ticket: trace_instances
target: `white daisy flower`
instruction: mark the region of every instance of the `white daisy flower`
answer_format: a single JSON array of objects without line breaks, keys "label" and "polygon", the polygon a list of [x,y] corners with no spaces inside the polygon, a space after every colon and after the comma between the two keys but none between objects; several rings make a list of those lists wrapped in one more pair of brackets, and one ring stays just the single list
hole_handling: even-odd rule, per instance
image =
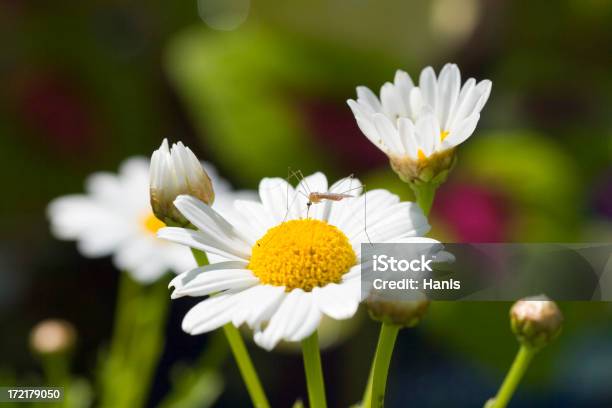
[{"label": "white daisy flower", "polygon": [[462,87],[460,73],[456,64],[445,64],[437,79],[433,67],[428,67],[421,71],[418,86],[415,86],[411,78],[405,71],[397,70],[393,84],[388,82],[383,85],[380,92],[380,100],[372,91],[365,87],[357,87],[358,99],[348,101],[360,128],[371,141],[387,154],[401,156],[407,155],[416,160],[428,157],[435,153],[450,149],[465,141],[474,131],[480,117],[480,113],[490,94],[492,83],[488,79],[478,82],[473,78],[468,79]]},{"label": "white daisy flower", "polygon": [[[168,271],[179,273],[196,265],[189,249],[157,238],[156,233],[165,224],[154,216],[151,208],[149,196],[149,163],[147,159],[138,157],[126,160],[121,166],[118,174],[103,172],[93,174],[86,180],[86,194],[69,195],[57,198],[50,203],[47,209],[47,213],[50,220],[52,233],[59,239],[76,240],[80,253],[87,257],[98,257],[113,255],[113,262],[118,269],[128,271],[138,282],[147,283],[155,281]],[[225,181],[220,179],[213,181],[220,186],[217,190],[220,208],[223,209],[233,194]],[[208,170],[209,165],[204,164]]]},{"label": "white daisy flower", "polygon": [[[212,331],[230,322],[237,327],[246,324],[255,331],[255,343],[271,351],[280,340],[299,341],[309,336],[316,330],[323,314],[337,320],[353,317],[361,300],[360,279],[360,243],[375,242],[397,242],[407,238],[421,236],[429,230],[427,219],[415,202],[400,202],[398,197],[385,190],[374,190],[362,195],[360,182],[351,178],[341,180],[330,187],[324,174],[316,173],[302,180],[295,189],[282,178],[266,178],[260,183],[259,192],[261,202],[235,201],[235,213],[223,215],[191,196],[179,196],[174,204],[198,230],[169,227],[161,229],[158,236],[217,256],[219,261],[181,274],[170,283],[175,288],[172,297],[211,295],[191,309],[183,320],[182,329],[193,335]],[[313,205],[307,210],[305,195],[312,191],[342,193],[352,188],[350,197],[337,202],[327,201]],[[367,236],[364,226],[367,217]],[[367,204],[367,216],[363,213]]]},{"label": "white daisy flower", "polygon": [[420,75],[418,86],[415,86],[411,78],[405,71],[397,70],[393,84],[388,82],[381,87],[380,100],[369,88],[361,86],[357,88],[357,101],[350,99],[348,103],[355,116],[358,126],[367,138],[389,156],[394,170],[407,182],[419,177],[423,167],[429,162],[438,158],[443,158],[442,163],[436,163],[434,173],[446,170],[453,164],[451,151],[472,135],[480,117],[480,113],[489,97],[492,84],[488,79],[478,82],[473,78],[469,78],[462,86],[460,72],[456,64],[445,64],[437,79],[432,67],[425,68]]}]

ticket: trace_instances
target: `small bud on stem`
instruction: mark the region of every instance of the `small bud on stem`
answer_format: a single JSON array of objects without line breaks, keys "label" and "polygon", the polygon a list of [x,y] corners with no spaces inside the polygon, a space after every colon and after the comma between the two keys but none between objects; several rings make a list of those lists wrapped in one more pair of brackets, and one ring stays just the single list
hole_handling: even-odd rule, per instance
[{"label": "small bud on stem", "polygon": [[190,149],[179,142],[169,147],[167,139],[165,139],[159,149],[154,152],[151,159],[150,176],[150,198],[153,211],[157,218],[167,224],[185,226],[189,223],[173,204],[174,200],[181,194],[190,195],[210,205],[214,199],[214,193],[211,180],[199,161]]},{"label": "small bud on stem", "polygon": [[430,302],[426,298],[414,300],[396,300],[388,299],[373,292],[366,301],[367,308],[372,319],[382,322],[403,327],[414,327],[418,325],[426,313]]},{"label": "small bud on stem", "polygon": [[73,348],[76,341],[76,332],[73,326],[67,321],[59,319],[46,319],[34,326],[30,333],[30,345],[33,351],[41,355],[47,355],[65,353]]},{"label": "small bud on stem", "polygon": [[537,296],[539,297],[527,298],[517,301],[511,308],[510,313],[511,326],[513,331],[521,343],[537,349],[541,348],[548,344],[558,336],[562,328],[563,316],[556,303],[543,296]]}]

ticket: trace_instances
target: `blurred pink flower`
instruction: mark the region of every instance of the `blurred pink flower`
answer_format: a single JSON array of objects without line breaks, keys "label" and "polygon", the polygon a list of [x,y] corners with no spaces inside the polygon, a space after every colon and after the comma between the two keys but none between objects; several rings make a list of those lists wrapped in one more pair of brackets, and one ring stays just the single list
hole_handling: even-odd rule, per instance
[{"label": "blurred pink flower", "polygon": [[507,202],[500,193],[475,185],[455,183],[446,185],[438,190],[432,212],[432,219],[440,219],[451,231],[458,242],[500,242],[507,239],[508,226],[511,218]]}]

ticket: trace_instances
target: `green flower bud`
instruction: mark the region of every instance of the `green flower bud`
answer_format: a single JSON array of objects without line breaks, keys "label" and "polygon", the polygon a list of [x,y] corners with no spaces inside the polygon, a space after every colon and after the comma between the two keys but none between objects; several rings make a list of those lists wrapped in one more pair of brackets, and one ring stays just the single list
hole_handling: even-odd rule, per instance
[{"label": "green flower bud", "polygon": [[423,295],[423,299],[407,300],[397,300],[389,299],[373,292],[366,300],[366,305],[371,318],[378,321],[404,327],[414,327],[419,324],[426,313],[428,309],[430,301]]},{"label": "green flower bud", "polygon": [[521,343],[527,346],[538,349],[544,347],[558,336],[562,328],[563,316],[556,303],[543,296],[538,296],[519,300],[513,305],[510,311],[511,328]]}]

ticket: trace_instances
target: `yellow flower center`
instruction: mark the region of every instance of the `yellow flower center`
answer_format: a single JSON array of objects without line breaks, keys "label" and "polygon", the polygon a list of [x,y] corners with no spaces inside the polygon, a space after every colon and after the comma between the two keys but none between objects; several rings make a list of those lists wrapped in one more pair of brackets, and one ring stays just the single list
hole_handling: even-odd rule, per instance
[{"label": "yellow flower center", "polygon": [[160,229],[166,226],[162,221],[155,217],[155,215],[151,212],[142,218],[142,227],[148,232],[155,235],[159,229]]},{"label": "yellow flower center", "polygon": [[264,284],[286,287],[286,292],[298,288],[309,291],[316,287],[321,287],[331,283],[339,283],[342,277],[357,261],[356,255],[346,235],[336,227],[331,225],[326,222],[314,219],[303,219],[284,222],[279,225],[268,230],[264,236],[253,246],[251,258],[248,267],[260,280]]},{"label": "yellow flower center", "polygon": [[441,141],[444,141],[448,136],[449,135],[449,131],[441,131],[440,133],[440,137]]}]

